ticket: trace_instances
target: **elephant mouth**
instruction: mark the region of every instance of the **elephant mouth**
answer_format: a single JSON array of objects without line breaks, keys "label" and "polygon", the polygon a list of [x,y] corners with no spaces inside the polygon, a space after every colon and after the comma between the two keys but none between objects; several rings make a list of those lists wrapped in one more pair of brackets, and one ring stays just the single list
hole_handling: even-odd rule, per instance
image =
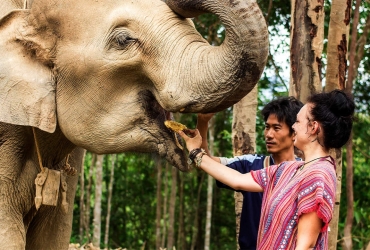
[{"label": "elephant mouth", "polygon": [[181,145],[182,139],[179,135],[164,125],[166,120],[174,121],[173,113],[164,109],[158,102],[153,94],[150,91],[146,90],[139,93],[139,99],[146,116],[149,122],[146,129],[151,131],[149,136],[154,137],[154,139],[157,143],[156,150],[158,154],[162,157],[166,158],[168,162],[181,171],[185,172],[190,170],[190,167],[187,162],[187,156],[185,151],[183,145]]}]

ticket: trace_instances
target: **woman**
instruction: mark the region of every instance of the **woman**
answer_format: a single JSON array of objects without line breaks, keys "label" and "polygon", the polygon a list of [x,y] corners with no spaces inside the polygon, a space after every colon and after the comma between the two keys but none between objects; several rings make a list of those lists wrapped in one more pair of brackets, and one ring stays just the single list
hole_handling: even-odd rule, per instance
[{"label": "woman", "polygon": [[298,114],[293,128],[295,132],[294,145],[304,153],[305,162],[286,162],[246,174],[242,174],[218,163],[208,156],[200,148],[202,139],[197,130],[189,131],[191,138],[182,131],[178,132],[185,140],[189,153],[189,157],[195,165],[220,181],[236,190],[241,190],[259,192],[264,192],[257,247],[259,249],[328,249],[328,225],[332,217],[335,201],[336,177],[334,160],[329,154],[330,148],[340,148],[348,141],[351,132],[354,109],[354,103],[344,92],[337,90],[328,93],[322,93],[311,96]]}]

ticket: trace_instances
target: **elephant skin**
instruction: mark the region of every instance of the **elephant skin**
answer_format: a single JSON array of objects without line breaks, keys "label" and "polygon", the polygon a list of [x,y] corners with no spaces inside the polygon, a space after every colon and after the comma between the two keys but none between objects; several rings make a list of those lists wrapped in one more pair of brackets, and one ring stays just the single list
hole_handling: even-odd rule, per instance
[{"label": "elephant skin", "polygon": [[[67,249],[71,232],[73,202],[77,183],[77,176],[67,176],[67,200],[69,204],[69,213],[62,213],[60,194],[57,207],[42,205],[37,211],[35,207],[35,179],[42,166],[51,169],[59,170],[66,161],[80,172],[85,149],[98,154],[107,154],[131,151],[157,154],[182,171],[190,171],[186,158],[186,153],[177,146],[173,133],[164,126],[164,121],[172,118],[172,112],[194,113],[199,112],[216,112],[231,106],[247,94],[258,82],[266,63],[268,51],[268,33],[264,18],[255,0],[236,1],[232,0],[134,0],[36,0],[32,1],[2,0],[0,6],[0,240],[0,249]],[[227,30],[224,43],[219,46],[210,46],[195,29],[190,17],[207,12],[217,14]]]}]

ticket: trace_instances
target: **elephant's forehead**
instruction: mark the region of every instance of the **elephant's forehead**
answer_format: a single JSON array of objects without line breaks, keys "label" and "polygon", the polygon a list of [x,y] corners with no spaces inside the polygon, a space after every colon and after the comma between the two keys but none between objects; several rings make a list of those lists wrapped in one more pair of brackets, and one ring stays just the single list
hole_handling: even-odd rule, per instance
[{"label": "elephant's forehead", "polygon": [[77,0],[64,0],[60,1],[48,0],[35,0],[32,9],[35,16],[39,17],[39,20],[46,20],[55,24],[54,26],[65,38],[68,34],[75,35],[78,33],[80,35],[85,34],[89,35],[94,32],[98,32],[102,36],[101,29],[108,30],[114,26],[137,25],[149,24],[163,18],[164,13],[170,13],[174,15],[165,3],[160,0]]}]

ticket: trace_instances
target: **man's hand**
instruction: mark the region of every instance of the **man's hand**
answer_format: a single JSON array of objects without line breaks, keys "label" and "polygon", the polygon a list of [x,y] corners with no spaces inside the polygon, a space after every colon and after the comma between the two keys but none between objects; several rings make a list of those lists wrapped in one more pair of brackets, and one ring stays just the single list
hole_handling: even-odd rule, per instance
[{"label": "man's hand", "polygon": [[208,123],[212,117],[213,117],[215,113],[205,113],[207,114],[202,113],[198,113],[197,116],[198,123]]},{"label": "man's hand", "polygon": [[220,159],[217,157],[212,156],[208,148],[208,141],[207,137],[208,131],[208,124],[209,122],[215,114],[216,113],[209,113],[205,114],[201,113],[198,113],[197,118],[197,128],[202,138],[202,142],[201,147],[202,148],[206,151],[207,155],[217,162],[220,163]]},{"label": "man's hand", "polygon": [[196,126],[200,134],[203,139],[201,146],[205,151],[206,149],[206,153],[210,156],[210,153],[208,147],[208,140],[207,136],[208,132],[208,124],[210,120],[214,115],[216,113],[209,113],[205,114],[201,113],[198,113],[197,116],[197,126]]}]

